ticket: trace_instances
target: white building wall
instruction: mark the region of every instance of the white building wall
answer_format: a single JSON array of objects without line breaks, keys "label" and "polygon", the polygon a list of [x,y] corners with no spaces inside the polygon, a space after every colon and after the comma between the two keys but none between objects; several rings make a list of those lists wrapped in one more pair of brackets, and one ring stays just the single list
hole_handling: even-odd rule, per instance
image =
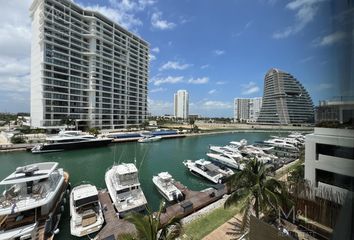
[{"label": "white building wall", "polygon": [[31,102],[30,104],[31,108],[30,110],[31,114],[31,126],[36,127],[36,128],[41,127],[41,122],[44,116],[43,109],[44,108],[43,103],[42,78],[42,67],[41,62],[42,64],[44,56],[43,45],[43,35],[41,29],[43,28],[40,23],[42,16],[41,17],[43,6],[43,4],[40,4],[37,0],[37,4],[39,4],[37,11],[35,11],[32,17],[32,28],[31,51],[31,76],[30,74],[31,82],[31,98],[30,96]]},{"label": "white building wall", "polygon": [[316,144],[325,144],[339,146],[343,147],[354,148],[354,130],[342,129],[320,128],[316,128],[313,134],[306,135],[305,152],[305,179],[309,180],[312,184],[319,187],[323,186],[331,188],[335,192],[346,192],[346,190],[335,186],[331,186],[327,184],[316,181],[316,169],[323,170],[334,173],[354,178],[354,159],[348,159],[339,157],[329,156],[321,154],[316,155]]},{"label": "white building wall", "polygon": [[175,92],[174,99],[174,109],[175,117],[178,118],[187,119],[189,114],[189,95],[187,91],[185,90],[178,90],[176,94]]}]

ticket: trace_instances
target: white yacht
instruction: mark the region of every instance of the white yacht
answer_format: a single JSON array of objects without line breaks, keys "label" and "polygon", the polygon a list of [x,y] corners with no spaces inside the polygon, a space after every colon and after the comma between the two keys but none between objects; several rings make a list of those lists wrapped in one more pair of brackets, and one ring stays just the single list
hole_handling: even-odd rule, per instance
[{"label": "white yacht", "polygon": [[94,232],[100,230],[104,222],[101,206],[98,197],[98,191],[96,187],[90,184],[84,184],[73,188],[70,195],[70,216],[71,214],[70,227],[71,235],[79,237],[85,236]]},{"label": "white yacht", "polygon": [[45,143],[38,144],[31,149],[31,153],[39,153],[54,152],[66,150],[80,149],[85,148],[97,147],[106,146],[113,141],[111,138],[97,138],[92,135],[82,133],[81,131],[69,131],[61,130],[58,135],[52,137],[48,137]]},{"label": "white yacht", "polygon": [[64,197],[68,185],[69,175],[61,168],[57,168],[59,163],[53,162],[43,162],[16,168],[18,169],[0,182],[0,186],[5,189],[0,199],[0,239],[5,240],[52,239],[54,234],[58,232],[58,225],[61,215],[61,211],[63,207]]},{"label": "white yacht", "polygon": [[300,152],[298,148],[292,144],[286,142],[285,140],[276,138],[277,139],[271,139],[264,141],[264,144],[268,145],[273,147],[272,151],[276,156],[281,157],[287,157],[296,158],[299,156],[299,152]]},{"label": "white yacht", "polygon": [[240,153],[228,153],[226,152],[222,154],[210,153],[205,154],[214,161],[219,162],[219,163],[231,168],[243,170],[241,168],[241,164],[239,164],[243,157]]},{"label": "white yacht", "polygon": [[138,171],[136,167],[133,163],[123,163],[123,164],[111,166],[113,167],[107,171],[105,175],[105,179],[106,185],[112,200],[116,209],[118,213],[121,217],[127,213],[131,211],[138,211],[136,212],[144,211],[147,201],[143,192],[141,188],[140,183],[138,177]]},{"label": "white yacht", "polygon": [[142,143],[153,142],[161,140],[163,138],[160,136],[144,136],[137,141],[140,143]]},{"label": "white yacht", "polygon": [[158,176],[153,176],[152,180],[155,185],[160,193],[162,194],[162,196],[170,202],[175,201],[179,201],[183,199],[183,195],[181,191],[173,184],[174,180],[171,175],[167,172],[162,172],[157,175]]},{"label": "white yacht", "polygon": [[197,174],[207,179],[212,182],[217,184],[219,183],[223,183],[226,177],[230,176],[234,173],[231,169],[227,168],[222,169],[209,161],[207,161],[203,159],[200,159],[195,161],[189,160],[184,161],[183,164],[188,168],[190,172]]}]

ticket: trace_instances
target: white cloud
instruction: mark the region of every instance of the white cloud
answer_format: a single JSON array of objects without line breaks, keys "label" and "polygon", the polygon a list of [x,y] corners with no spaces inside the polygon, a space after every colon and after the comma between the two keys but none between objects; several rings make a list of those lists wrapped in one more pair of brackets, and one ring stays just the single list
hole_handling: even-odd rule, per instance
[{"label": "white cloud", "polygon": [[206,101],[200,106],[202,109],[209,110],[213,110],[228,109],[232,108],[232,103],[228,102],[219,101],[215,101],[209,100],[210,101]]},{"label": "white cloud", "polygon": [[314,41],[315,42],[315,46],[329,46],[337,43],[344,39],[346,36],[345,32],[338,31],[323,37]]},{"label": "white cloud", "polygon": [[161,50],[157,47],[155,47],[151,49],[151,52],[159,53],[160,51]]},{"label": "white cloud", "polygon": [[215,55],[219,55],[218,56],[225,54],[225,51],[223,50],[217,49],[213,51]]},{"label": "white cloud", "polygon": [[150,99],[148,97],[148,110],[154,115],[159,115],[168,114],[172,113],[173,109],[173,103],[171,102],[164,101],[160,100],[156,100]]},{"label": "white cloud", "polygon": [[169,76],[165,78],[157,78],[152,80],[153,84],[156,86],[160,86],[162,84],[174,84],[179,83],[183,81],[183,77],[181,76],[174,77],[170,76]]},{"label": "white cloud", "polygon": [[300,60],[300,63],[306,63],[314,59],[314,56],[310,56],[305,58],[304,58]]},{"label": "white cloud", "polygon": [[208,91],[208,94],[211,95],[215,94],[217,90],[215,89],[211,89],[213,90]]},{"label": "white cloud", "polygon": [[273,38],[278,39],[286,38],[292,35],[296,34],[304,29],[315,17],[317,13],[319,8],[318,3],[325,1],[323,0],[293,0],[286,5],[286,8],[292,11],[296,11],[295,19],[295,23],[291,26],[289,26],[283,30],[281,31],[276,32],[273,34]]},{"label": "white cloud", "polygon": [[149,54],[149,57],[150,61],[153,61],[157,59],[155,55],[151,54]]},{"label": "white cloud", "polygon": [[256,93],[260,91],[260,88],[253,82],[248,82],[250,83],[241,85],[242,89],[243,89],[242,92],[243,95],[248,95]]},{"label": "white cloud", "polygon": [[195,78],[197,79],[192,78],[188,80],[188,83],[193,84],[205,84],[209,82],[209,78],[207,77],[203,77],[201,78]]},{"label": "white cloud", "polygon": [[[18,106],[25,104],[23,100],[28,103],[29,102],[30,80],[30,57],[31,35],[31,23],[28,10],[32,1],[15,0],[7,1],[2,4],[0,19],[1,23],[0,28],[0,90],[1,102],[5,102],[10,99],[7,110],[12,111],[15,109],[23,108]],[[23,96],[21,97],[15,97],[13,96]],[[29,106],[26,103],[26,108]],[[25,109],[27,112],[29,109]]]},{"label": "white cloud", "polygon": [[216,84],[219,85],[223,85],[227,83],[228,82],[222,81],[217,81]]},{"label": "white cloud", "polygon": [[204,69],[205,69],[209,67],[209,64],[204,64],[206,65],[203,65],[199,68]]},{"label": "white cloud", "polygon": [[317,88],[318,91],[323,91],[328,90],[333,88],[333,84],[329,83],[322,83],[318,85]]},{"label": "white cloud", "polygon": [[161,87],[159,88],[155,88],[150,90],[150,93],[153,93],[162,92],[166,90],[167,89]]},{"label": "white cloud", "polygon": [[191,66],[190,64],[182,64],[178,62],[174,61],[168,61],[168,62],[162,65],[159,69],[159,71],[168,70],[172,70],[170,69],[177,70],[183,70]]},{"label": "white cloud", "polygon": [[176,24],[172,22],[168,22],[167,20],[163,20],[162,17],[162,13],[160,12],[155,12],[154,14],[153,12],[151,19],[151,23],[154,29],[155,28],[160,30],[164,30],[173,29],[176,25]]}]

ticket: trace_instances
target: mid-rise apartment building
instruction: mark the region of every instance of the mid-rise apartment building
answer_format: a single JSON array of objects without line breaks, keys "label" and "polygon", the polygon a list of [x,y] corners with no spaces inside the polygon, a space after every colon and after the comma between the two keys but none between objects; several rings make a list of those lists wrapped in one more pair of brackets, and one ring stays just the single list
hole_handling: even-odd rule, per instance
[{"label": "mid-rise apartment building", "polygon": [[180,118],[185,120],[188,118],[189,114],[189,95],[187,91],[185,90],[178,90],[177,93],[174,94],[174,115],[176,118]]},{"label": "mid-rise apartment building", "polygon": [[262,99],[261,97],[258,97],[254,98],[235,98],[234,101],[234,121],[243,122],[256,122],[260,112],[262,104]]},{"label": "mid-rise apartment building", "polygon": [[333,128],[315,128],[314,133],[312,134],[306,135],[305,152],[305,179],[309,180],[316,187],[325,187],[326,189],[330,189],[335,193],[337,192],[342,193],[348,190],[353,191],[354,189],[354,130]]},{"label": "mid-rise apartment building", "polygon": [[145,120],[147,112],[147,88],[149,57],[149,46],[147,42],[123,28],[100,13],[83,9],[70,0],[34,0],[30,9],[32,21],[31,68],[31,126],[36,127],[53,127],[62,125],[62,120],[66,118],[74,119],[79,126],[88,127],[97,127],[103,129],[117,129],[141,124]]}]

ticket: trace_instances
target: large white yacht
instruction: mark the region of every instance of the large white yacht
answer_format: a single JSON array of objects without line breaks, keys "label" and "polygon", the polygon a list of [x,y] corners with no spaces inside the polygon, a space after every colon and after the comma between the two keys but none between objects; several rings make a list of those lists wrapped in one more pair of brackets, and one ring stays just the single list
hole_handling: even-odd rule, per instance
[{"label": "large white yacht", "polygon": [[242,161],[243,156],[239,153],[233,153],[225,152],[221,154],[211,153],[207,153],[206,155],[211,159],[214,161],[224,165],[228,167],[241,170],[242,164],[240,164],[241,159]]},{"label": "large white yacht", "polygon": [[58,230],[57,228],[61,215],[63,199],[67,189],[69,176],[62,168],[57,168],[59,163],[51,162],[43,162],[29,165],[17,168],[18,169],[0,182],[0,186],[5,188],[3,194],[0,198],[0,239],[4,240],[51,239]]},{"label": "large white yacht", "polygon": [[179,201],[183,199],[183,195],[181,191],[173,184],[174,180],[171,175],[167,172],[162,172],[157,175],[158,176],[153,176],[152,180],[155,185],[160,193],[162,194],[162,196],[170,202],[175,201]]},{"label": "large white yacht", "polygon": [[140,183],[138,177],[138,171],[135,165],[131,163],[121,163],[123,164],[111,166],[113,167],[107,171],[105,175],[105,179],[106,185],[112,200],[118,213],[122,217],[127,213],[131,211],[138,211],[136,212],[144,211],[147,201],[143,192],[141,188]]},{"label": "large white yacht", "polygon": [[52,137],[48,137],[45,143],[38,144],[31,149],[31,153],[39,153],[54,152],[66,150],[80,149],[85,148],[98,147],[105,146],[112,142],[112,138],[97,138],[92,135],[82,133],[81,131],[67,131],[61,130],[59,134]]},{"label": "large white yacht", "polygon": [[146,135],[144,136],[137,141],[140,143],[145,143],[158,141],[162,139],[162,138],[163,137],[159,136]]},{"label": "large white yacht", "polygon": [[188,168],[190,172],[197,174],[207,179],[212,182],[217,184],[219,183],[223,183],[226,178],[226,177],[230,176],[234,173],[231,169],[225,168],[221,168],[215,165],[209,161],[207,161],[203,159],[200,159],[195,161],[189,160],[184,161],[183,164]]},{"label": "large white yacht", "polygon": [[101,206],[98,197],[98,191],[96,187],[90,184],[83,184],[73,188],[70,195],[70,213],[71,217],[70,224],[71,235],[79,237],[85,236],[94,232],[100,230],[104,222]]}]

